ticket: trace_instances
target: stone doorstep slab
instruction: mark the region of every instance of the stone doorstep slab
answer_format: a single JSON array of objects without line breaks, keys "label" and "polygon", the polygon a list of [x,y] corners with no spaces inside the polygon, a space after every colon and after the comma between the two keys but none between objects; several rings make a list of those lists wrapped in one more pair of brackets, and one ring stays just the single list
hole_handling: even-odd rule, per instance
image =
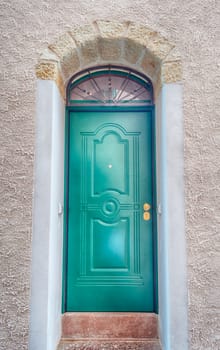
[{"label": "stone doorstep slab", "polygon": [[156,314],[152,313],[140,313],[136,312],[132,313],[96,312],[78,312],[70,313],[68,312],[63,315],[62,322],[62,338],[75,339],[88,339],[93,340],[104,339],[108,340],[113,339],[145,340],[146,339],[158,339],[158,318]]},{"label": "stone doorstep slab", "polygon": [[159,340],[150,340],[150,339],[143,341],[145,340],[131,340],[133,341],[122,340],[118,339],[118,340],[111,341],[103,340],[98,341],[96,340],[87,340],[85,341],[81,340],[75,341],[73,340],[69,341],[62,340],[58,346],[57,350],[161,350],[161,346],[160,345]]}]

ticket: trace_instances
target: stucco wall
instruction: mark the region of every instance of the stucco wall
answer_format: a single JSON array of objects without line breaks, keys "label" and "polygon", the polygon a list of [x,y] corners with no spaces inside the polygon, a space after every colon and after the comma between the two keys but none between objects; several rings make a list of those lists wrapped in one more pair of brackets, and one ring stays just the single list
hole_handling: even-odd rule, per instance
[{"label": "stucco wall", "polygon": [[126,19],[141,23],[156,30],[177,46],[183,62],[184,102],[185,146],[186,219],[188,254],[189,318],[189,338],[191,349],[220,349],[219,337],[219,291],[217,287],[219,280],[219,260],[217,223],[219,214],[218,209],[219,203],[218,188],[219,116],[217,112],[219,108],[219,45],[217,45],[217,35],[219,35],[220,7],[215,0],[195,1],[165,0],[161,1],[136,0],[106,1],[102,0],[66,1],[16,1],[9,0],[0,2],[1,53],[0,72],[1,149],[1,273],[2,289],[1,293],[0,338],[0,349],[27,349],[29,310],[29,291],[31,248],[31,230],[34,142],[35,88],[35,65],[40,54],[47,45],[53,43],[59,36],[77,25],[82,25],[99,18],[122,21]]}]

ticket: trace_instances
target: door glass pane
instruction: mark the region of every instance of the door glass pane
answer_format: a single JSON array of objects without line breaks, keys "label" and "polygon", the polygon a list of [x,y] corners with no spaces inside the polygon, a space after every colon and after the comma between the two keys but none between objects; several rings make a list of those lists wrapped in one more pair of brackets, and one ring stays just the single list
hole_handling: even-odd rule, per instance
[{"label": "door glass pane", "polygon": [[129,70],[119,70],[112,66],[107,69],[109,70],[101,68],[94,71],[86,71],[84,75],[80,77],[73,78],[68,89],[68,104],[81,106],[84,105],[103,105],[112,106],[116,105],[123,106],[127,105],[134,106],[153,105],[152,86],[150,81],[145,78],[140,77],[136,72]]}]

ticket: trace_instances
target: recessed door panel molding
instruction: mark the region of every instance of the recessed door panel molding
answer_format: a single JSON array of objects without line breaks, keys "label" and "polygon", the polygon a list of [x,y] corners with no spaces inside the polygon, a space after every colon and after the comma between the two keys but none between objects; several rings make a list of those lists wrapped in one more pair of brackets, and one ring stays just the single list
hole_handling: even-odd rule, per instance
[{"label": "recessed door panel molding", "polygon": [[123,271],[127,272],[129,270],[130,264],[129,258],[130,254],[130,249],[131,241],[130,243],[129,221],[127,218],[123,218],[114,223],[110,223],[104,222],[98,219],[92,220],[91,231],[91,240],[90,244],[91,248],[90,255],[90,265],[89,270],[96,273],[101,272],[107,274],[111,274],[117,272],[121,273]]},{"label": "recessed door panel molding", "polygon": [[128,144],[127,140],[122,141],[118,134],[110,130],[106,130],[105,134],[101,140],[95,139],[93,142],[93,152],[92,156],[93,162],[93,171],[92,171],[94,179],[99,179],[99,181],[93,181],[94,188],[93,189],[93,194],[98,195],[104,192],[113,191],[117,192],[121,194],[128,194],[129,189],[128,185],[129,181],[128,171],[129,167],[128,154]]}]

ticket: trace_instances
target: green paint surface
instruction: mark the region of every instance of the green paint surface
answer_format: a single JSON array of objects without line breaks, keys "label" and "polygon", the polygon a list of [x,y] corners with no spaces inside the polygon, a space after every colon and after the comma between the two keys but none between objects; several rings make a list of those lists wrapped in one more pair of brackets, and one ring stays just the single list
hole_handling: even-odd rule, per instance
[{"label": "green paint surface", "polygon": [[154,311],[154,255],[152,209],[150,210],[151,218],[148,222],[143,220],[143,203],[153,204],[152,156],[152,111],[138,112],[111,112],[106,111],[88,112],[70,112],[69,117],[68,178],[67,225],[66,311]]}]

